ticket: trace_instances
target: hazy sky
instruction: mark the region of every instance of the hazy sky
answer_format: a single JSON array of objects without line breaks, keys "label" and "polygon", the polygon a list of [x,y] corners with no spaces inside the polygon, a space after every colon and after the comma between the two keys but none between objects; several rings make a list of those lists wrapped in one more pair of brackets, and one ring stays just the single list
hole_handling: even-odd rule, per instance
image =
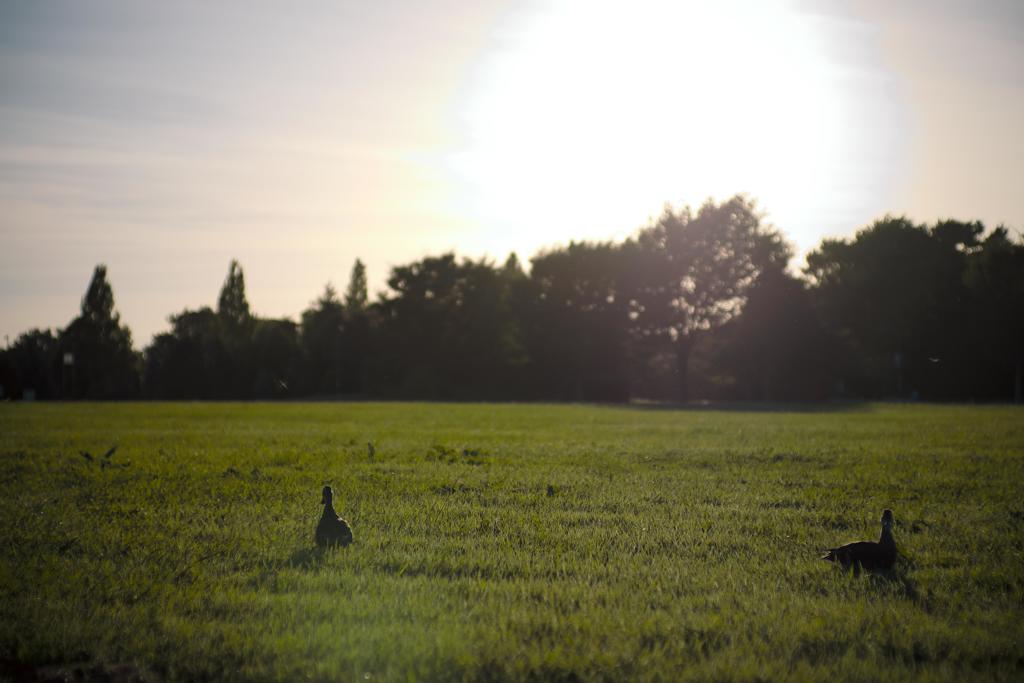
[{"label": "hazy sky", "polygon": [[118,308],[140,347],[167,327],[168,314],[215,303],[232,257],[242,261],[251,305],[260,316],[297,316],[330,280],[342,290],[356,256],[368,264],[372,293],[383,287],[389,267],[446,250],[503,260],[514,249],[524,261],[543,247],[579,239],[622,239],[663,207],[748,192],[803,253],[827,235],[848,235],[888,211],[921,221],[953,217],[1024,227],[1024,2],[1009,0],[799,1],[740,0],[607,3],[562,1],[216,3],[198,2],[0,2],[0,334],[14,336],[32,327],[63,327],[75,316],[94,265],[106,262]]}]

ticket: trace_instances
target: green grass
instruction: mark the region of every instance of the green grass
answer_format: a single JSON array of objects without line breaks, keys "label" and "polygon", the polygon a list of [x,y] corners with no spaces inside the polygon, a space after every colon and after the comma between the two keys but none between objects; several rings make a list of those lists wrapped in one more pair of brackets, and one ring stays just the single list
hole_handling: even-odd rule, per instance
[{"label": "green grass", "polygon": [[[1024,671],[1024,410],[1018,408],[872,405],[829,411],[728,411],[527,405],[321,404],[4,404],[0,414],[0,659],[31,666],[129,662],[160,680],[702,680],[1020,680]],[[881,509],[895,509],[897,542],[905,559],[891,575],[852,577],[817,559],[829,545],[877,536]],[[353,526],[357,542],[347,549],[316,552],[312,540],[324,483],[334,486],[338,510]],[[100,467],[103,451],[116,443],[111,467]]]}]

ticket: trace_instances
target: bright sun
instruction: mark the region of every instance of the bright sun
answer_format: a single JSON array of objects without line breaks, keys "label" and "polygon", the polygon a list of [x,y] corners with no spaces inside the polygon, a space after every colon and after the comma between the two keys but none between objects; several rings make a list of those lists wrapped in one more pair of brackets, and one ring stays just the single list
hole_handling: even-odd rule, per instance
[{"label": "bright sun", "polygon": [[667,201],[697,203],[709,196],[723,198],[741,191],[751,193],[776,215],[813,211],[815,199],[832,186],[844,160],[844,108],[833,80],[829,78],[820,40],[805,17],[776,2],[675,0],[625,3],[561,2],[533,14],[516,29],[500,37],[506,48],[485,60],[459,113],[465,148],[451,159],[452,168],[465,186],[469,206],[462,206],[482,224],[503,228],[479,239],[478,248],[494,253],[509,243],[509,230],[526,257],[539,246],[583,238],[623,237]]}]

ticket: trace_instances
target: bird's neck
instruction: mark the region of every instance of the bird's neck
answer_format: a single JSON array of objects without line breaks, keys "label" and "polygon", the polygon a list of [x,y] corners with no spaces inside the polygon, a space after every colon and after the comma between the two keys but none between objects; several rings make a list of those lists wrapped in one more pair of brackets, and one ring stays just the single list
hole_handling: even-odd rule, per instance
[{"label": "bird's neck", "polygon": [[328,501],[324,506],[324,510],[323,517],[337,517],[337,514],[333,507],[333,501]]},{"label": "bird's neck", "polygon": [[895,544],[891,529],[890,527],[883,526],[880,536],[879,542],[881,545],[894,546]]}]

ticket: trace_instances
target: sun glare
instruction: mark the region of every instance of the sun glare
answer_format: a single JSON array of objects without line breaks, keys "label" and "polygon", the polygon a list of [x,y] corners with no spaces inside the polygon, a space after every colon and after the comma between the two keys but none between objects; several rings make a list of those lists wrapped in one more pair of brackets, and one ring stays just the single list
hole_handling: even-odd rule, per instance
[{"label": "sun glare", "polygon": [[680,0],[668,2],[609,3],[561,2],[541,9],[498,37],[504,47],[482,62],[458,114],[466,146],[450,160],[471,204],[463,208],[485,225],[504,228],[480,237],[479,249],[488,250],[507,243],[509,231],[514,231],[517,247],[528,255],[539,246],[581,237],[610,238],[627,234],[666,201],[697,203],[710,196],[721,198],[742,191],[751,193],[777,215],[798,206],[807,211],[843,162],[843,108],[836,87],[830,84],[818,39],[803,17],[780,3],[727,1],[712,3]]}]

